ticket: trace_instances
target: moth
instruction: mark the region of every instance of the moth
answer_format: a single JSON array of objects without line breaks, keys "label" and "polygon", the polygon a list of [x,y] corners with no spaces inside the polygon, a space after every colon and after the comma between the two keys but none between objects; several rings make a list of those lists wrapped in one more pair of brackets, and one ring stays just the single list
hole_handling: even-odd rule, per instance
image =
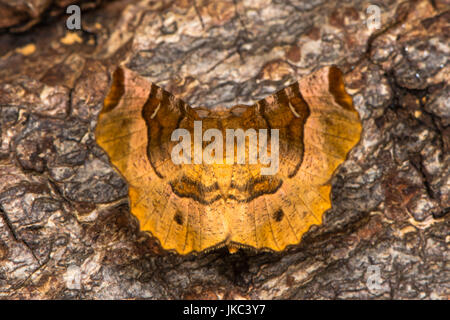
[{"label": "moth", "polygon": [[[249,106],[237,105],[231,108],[194,108],[126,67],[120,67],[114,72],[111,87],[104,101],[96,129],[96,141],[107,153],[111,162],[128,182],[131,213],[139,220],[141,230],[150,232],[164,249],[186,254],[227,246],[231,253],[242,247],[279,251],[301,242],[302,235],[314,224],[321,225],[323,213],[331,207],[330,194],[330,180],[337,167],[346,159],[348,153],[360,140],[361,124],[350,95],[346,92],[342,73],[337,67],[329,66],[316,71],[284,89]],[[279,161],[277,171],[270,175],[262,174],[261,167],[266,165],[260,162],[252,163],[248,160],[252,155],[250,137],[245,136],[244,151],[247,161],[228,161],[225,152],[220,153],[220,143],[213,151],[215,159],[224,161],[204,162],[173,161],[174,147],[181,142],[172,137],[177,128],[192,135],[204,135],[210,129],[225,136],[229,129],[260,132],[277,132]],[[199,143],[192,140],[186,145],[187,153],[198,159],[200,150],[208,148],[205,141]],[[269,150],[269,142],[260,139],[257,147]],[[194,127],[201,121],[200,132]],[[238,149],[232,157],[238,160]]]}]

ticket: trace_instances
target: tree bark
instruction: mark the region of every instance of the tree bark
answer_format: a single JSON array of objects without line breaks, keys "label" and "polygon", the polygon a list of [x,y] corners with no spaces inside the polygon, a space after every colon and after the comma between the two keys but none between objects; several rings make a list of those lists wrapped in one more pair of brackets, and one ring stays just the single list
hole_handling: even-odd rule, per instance
[{"label": "tree bark", "polygon": [[[0,116],[0,297],[7,299],[102,299],[106,298],[193,299],[241,298],[258,299],[446,299],[450,298],[449,243],[450,180],[449,33],[450,10],[446,1],[387,1],[380,4],[381,24],[378,30],[367,24],[370,1],[331,2],[327,1],[187,1],[113,1],[82,13],[82,31],[66,30],[64,8],[70,1],[48,2],[33,18],[39,20],[31,26],[22,7],[0,5]],[[362,119],[363,131],[361,140],[332,179],[332,208],[326,213],[323,225],[312,227],[299,244],[279,253],[242,249],[231,255],[225,248],[188,257],[166,252],[149,235],[139,231],[139,224],[129,211],[126,182],[111,165],[105,153],[95,142],[94,130],[103,99],[109,87],[111,74],[119,64],[123,64],[194,106],[248,104],[284,87],[322,65],[337,64],[345,73],[346,86]]]}]

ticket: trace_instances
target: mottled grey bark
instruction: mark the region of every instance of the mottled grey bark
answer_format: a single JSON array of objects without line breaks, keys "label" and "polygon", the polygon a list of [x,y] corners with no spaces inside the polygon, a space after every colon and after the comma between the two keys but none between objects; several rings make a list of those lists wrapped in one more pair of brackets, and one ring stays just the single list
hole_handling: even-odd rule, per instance
[{"label": "mottled grey bark", "polygon": [[[25,33],[12,33],[11,28],[28,20],[2,20],[4,4],[0,0],[0,20],[4,22],[0,45],[0,297],[12,299],[29,298],[250,298],[284,299],[381,298],[448,299],[450,295],[449,244],[450,170],[449,9],[447,1],[380,1],[381,29],[372,30],[366,26],[368,1],[215,1],[180,1],[116,1],[82,14],[83,31],[67,32],[63,15],[46,24],[38,24]],[[352,94],[363,123],[363,134],[360,142],[332,179],[333,208],[326,213],[323,225],[312,227],[300,244],[280,253],[258,252],[243,250],[230,255],[225,248],[195,256],[181,256],[163,251],[154,239],[139,231],[139,224],[129,212],[126,183],[110,164],[106,155],[97,145],[93,133],[112,70],[121,62],[195,106],[231,105],[251,102],[282,88],[321,65],[338,64],[345,72],[348,91]],[[380,288],[371,290],[367,283],[377,282],[372,273],[373,268],[380,270]],[[52,1],[27,1],[46,4]]]}]

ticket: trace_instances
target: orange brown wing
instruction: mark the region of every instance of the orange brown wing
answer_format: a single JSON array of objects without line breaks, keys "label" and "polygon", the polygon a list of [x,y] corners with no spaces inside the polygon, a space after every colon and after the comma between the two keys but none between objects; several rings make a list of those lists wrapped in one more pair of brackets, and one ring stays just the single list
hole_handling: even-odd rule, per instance
[{"label": "orange brown wing", "polygon": [[[337,166],[344,161],[349,151],[359,140],[361,127],[357,112],[353,108],[351,97],[345,91],[342,76],[338,68],[326,67],[251,106],[237,106],[227,110],[192,109],[186,104],[155,85],[151,84],[128,69],[120,68],[115,72],[112,86],[100,115],[96,133],[98,143],[108,154],[112,162],[129,183],[131,211],[140,221],[142,230],[148,231],[158,238],[164,248],[174,250],[182,254],[226,245],[230,248],[245,246],[282,250],[288,245],[299,243],[302,235],[313,224],[321,224],[323,214],[330,206],[330,179]],[[170,139],[171,133],[178,128],[185,128],[192,133],[194,120],[203,120],[203,131],[209,128],[278,129],[280,140],[279,153],[280,163],[279,170],[274,176],[263,176],[260,172],[261,164],[173,164],[170,156],[174,143]]]}]

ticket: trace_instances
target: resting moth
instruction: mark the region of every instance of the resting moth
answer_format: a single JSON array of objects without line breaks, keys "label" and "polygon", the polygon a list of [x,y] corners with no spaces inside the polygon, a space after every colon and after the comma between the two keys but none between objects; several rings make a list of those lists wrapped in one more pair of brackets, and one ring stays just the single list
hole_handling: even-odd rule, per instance
[{"label": "resting moth", "polygon": [[[342,74],[338,68],[332,66],[323,68],[280,91],[250,106],[238,105],[231,108],[194,108],[127,68],[121,67],[114,72],[111,88],[105,99],[96,130],[96,141],[107,153],[112,163],[128,182],[131,212],[139,219],[141,230],[147,231],[157,238],[163,248],[185,254],[226,246],[233,252],[240,247],[249,247],[281,251],[289,245],[298,244],[302,236],[313,224],[321,225],[323,213],[331,207],[330,194],[330,179],[333,173],[360,139],[361,124],[350,95],[346,93]],[[276,129],[279,137],[279,169],[274,175],[262,175],[260,163],[174,163],[171,153],[178,141],[172,141],[172,133],[181,127],[194,135],[194,124],[202,120],[202,133],[214,127],[225,134],[227,128],[256,129]]]}]

